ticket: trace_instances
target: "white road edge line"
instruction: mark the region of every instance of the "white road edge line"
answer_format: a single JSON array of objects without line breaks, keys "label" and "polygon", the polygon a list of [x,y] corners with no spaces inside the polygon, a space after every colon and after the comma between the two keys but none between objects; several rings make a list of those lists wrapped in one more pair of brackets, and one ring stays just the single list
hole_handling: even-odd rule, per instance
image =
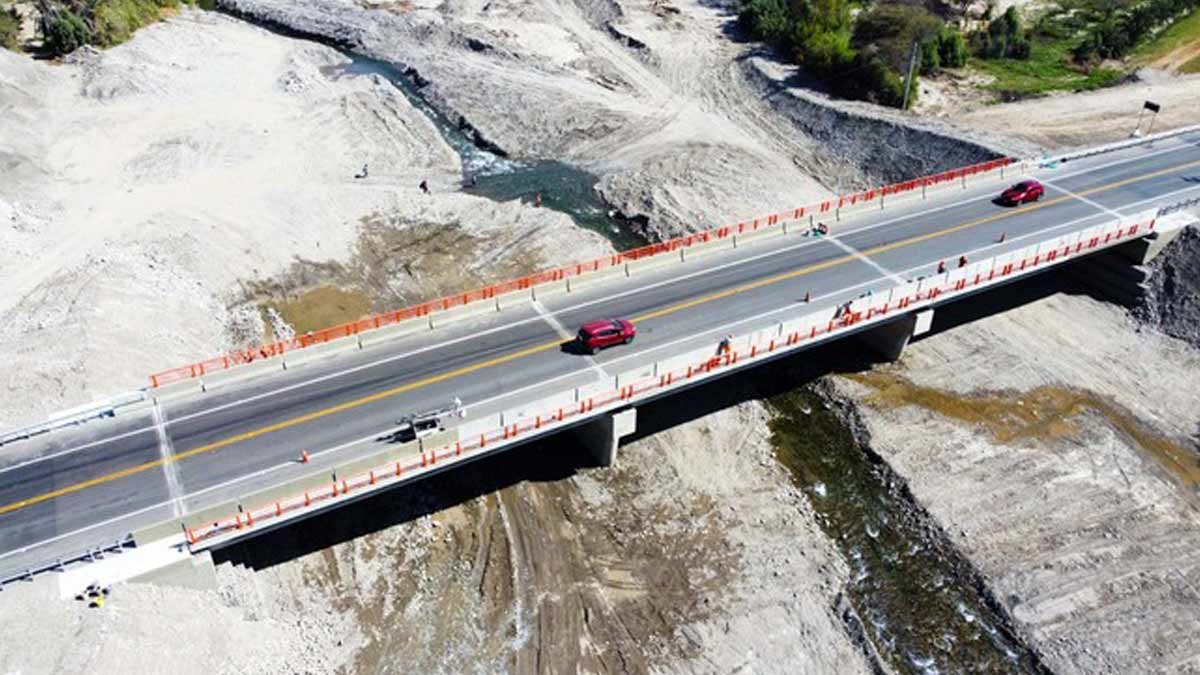
[{"label": "white road edge line", "polygon": [[[168,501],[157,504],[67,533],[31,544],[0,555],[2,559],[45,545],[157,509],[170,506],[172,502]],[[295,465],[295,462],[285,462],[215,485],[207,487],[185,496],[184,499],[189,499]],[[585,369],[580,369],[530,386],[478,401],[466,403],[471,407],[485,405],[530,389],[542,386],[583,373]],[[312,453],[309,457],[319,457],[377,438],[389,430],[385,429],[365,437]],[[1071,226],[1079,222],[1098,217],[1098,213],[1066,222],[1053,228],[1008,238],[1005,244],[1026,239]],[[663,345],[659,345],[611,360],[610,364],[671,347],[686,341],[700,339],[695,336],[690,336]],[[866,286],[879,283],[883,278],[877,278],[824,295],[816,296],[815,301],[850,293]],[[1155,201],[1184,192],[1200,190],[1200,186],[1192,186],[1127,205],[1123,208],[1131,209],[1151,201]],[[787,306],[742,319],[727,325],[734,326],[753,321],[784,311],[792,310],[795,306]],[[1000,243],[993,243],[964,252],[971,255],[1005,245]],[[906,273],[914,273],[929,266],[928,262],[902,271]]]},{"label": "white road edge line", "polygon": [[[540,315],[403,353],[282,387],[172,419],[168,424],[177,424],[318,383],[438,349],[517,326],[541,320]],[[771,256],[784,254],[819,243],[823,237],[766,252],[753,256],[679,276],[613,295],[588,301],[549,313],[555,315],[585,308],[592,305],[678,282],[731,267],[755,262]],[[85,444],[9,466],[0,468],[0,475],[39,462],[55,459],[106,443],[153,431],[154,425]],[[1190,144],[1182,143],[1171,147],[1140,155],[1084,168],[1056,176],[1056,181],[1129,162],[1143,160],[1169,153],[1193,148]],[[915,214],[905,214],[854,229],[848,229],[838,236],[845,236],[874,230],[910,218]],[[961,206],[987,197],[975,195],[962,200],[922,212],[933,213]],[[1150,198],[1121,208],[1125,209],[1151,201],[1160,200],[1182,190]],[[1074,223],[1087,218],[1082,218],[1069,222]]]}]

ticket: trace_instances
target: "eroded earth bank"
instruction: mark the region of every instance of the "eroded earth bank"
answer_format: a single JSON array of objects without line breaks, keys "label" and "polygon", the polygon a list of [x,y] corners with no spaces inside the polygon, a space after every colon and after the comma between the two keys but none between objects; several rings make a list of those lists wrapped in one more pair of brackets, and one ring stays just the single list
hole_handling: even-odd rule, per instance
[{"label": "eroded earth bank", "polygon": [[[614,470],[592,469],[569,437],[533,446],[229,551],[218,569],[218,591],[127,584],[101,613],[44,599],[41,585],[19,585],[0,596],[0,668],[25,672],[156,671],[168,657],[177,672],[1140,672],[1197,670],[1197,505],[1200,357],[1195,334],[1197,237],[1188,232],[1155,269],[1147,296],[1130,311],[1057,279],[1015,287],[1002,314],[981,319],[950,311],[894,365],[875,365],[852,345],[791,360],[768,385],[752,374],[700,391],[691,403],[658,403]],[[461,186],[507,162],[564,161],[595,176],[599,196],[633,237],[657,238],[811,201],[841,188],[936,171],[1004,152],[1037,152],[1065,139],[1008,105],[946,124],[833,101],[795,86],[794,73],[733,32],[733,7],[715,3],[375,3],[226,0],[223,13],[185,11],[107,52],[82,51],[54,66],[0,51],[1,258],[0,341],[4,424],[140,385],[146,373],[269,336],[283,322],[300,331],[613,249],[613,232],[583,227],[521,189],[499,201]],[[352,51],[408,74],[408,94],[386,77],[349,68]],[[1023,133],[1005,136],[1007,109]]]}]

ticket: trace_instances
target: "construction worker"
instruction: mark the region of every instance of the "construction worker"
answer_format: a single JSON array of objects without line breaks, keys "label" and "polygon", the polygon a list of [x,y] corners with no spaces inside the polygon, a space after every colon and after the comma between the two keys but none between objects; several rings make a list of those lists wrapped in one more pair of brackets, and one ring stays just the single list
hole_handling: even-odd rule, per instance
[{"label": "construction worker", "polygon": [[939,261],[937,269],[937,273],[941,274],[946,272],[946,266],[944,261]]},{"label": "construction worker", "polygon": [[964,255],[960,257],[958,263],[958,267],[965,267],[968,263],[967,257]]},{"label": "construction worker", "polygon": [[731,333],[724,338],[720,341],[718,351],[719,354],[728,354],[731,350],[731,344],[733,337]]}]

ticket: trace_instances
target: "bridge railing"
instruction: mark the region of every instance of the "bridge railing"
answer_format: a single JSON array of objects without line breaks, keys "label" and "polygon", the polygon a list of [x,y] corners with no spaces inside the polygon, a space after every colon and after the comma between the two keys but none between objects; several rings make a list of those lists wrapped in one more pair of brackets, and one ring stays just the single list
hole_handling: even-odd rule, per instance
[{"label": "bridge railing", "polygon": [[486,309],[492,302],[499,310],[502,297],[528,292],[532,295],[542,286],[566,282],[569,291],[571,280],[602,273],[635,263],[677,252],[681,254],[716,242],[772,232],[785,232],[789,223],[806,222],[810,225],[827,219],[840,220],[843,214],[870,208],[884,209],[898,198],[926,198],[929,191],[959,185],[965,188],[968,180],[1003,178],[1014,171],[1025,172],[1028,166],[1042,166],[1117,151],[1200,130],[1199,124],[1031,161],[1004,157],[919,178],[839,196],[793,209],[713,228],[588,261],[575,263],[364,318],[353,322],[262,345],[236,349],[216,357],[152,374],[149,379],[151,388],[158,388],[276,357],[292,352],[396,326],[426,322],[431,329],[435,326],[434,316],[454,314],[453,319],[468,316],[473,312],[462,310],[475,306]]},{"label": "bridge railing", "polygon": [[407,459],[392,456],[374,466],[371,459],[354,461],[355,467],[370,466],[364,470],[327,473],[331,478],[313,485],[312,475],[301,479],[312,487],[288,497],[254,505],[210,522],[183,529],[189,544],[195,549],[221,545],[264,526],[271,526],[344,500],[412,480],[460,461],[633,404],[668,393],[671,389],[725,374],[732,370],[761,362],[936,304],[1140,237],[1154,233],[1156,211],[1148,211],[1128,221],[1114,221],[1036,242],[1015,250],[931,276],[914,279],[883,292],[865,295],[837,308],[828,308],[780,321],[749,332],[732,341],[727,350],[713,344],[615,375],[612,381],[567,390],[520,407],[485,416],[455,428],[456,441],[425,449]]},{"label": "bridge railing", "polygon": [[368,317],[329,328],[257,346],[236,349],[216,357],[155,373],[150,376],[150,387],[158,388],[283,355],[287,353],[405,323],[426,321],[433,328],[432,315],[473,305],[488,307],[510,294],[533,291],[539,286],[563,282],[667,254],[737,237],[782,231],[788,222],[806,222],[811,225],[821,220],[840,219],[846,213],[870,208],[883,209],[889,201],[902,196],[925,197],[929,191],[952,186],[966,187],[968,180],[1004,176],[1006,168],[1019,161],[1015,158],[1004,157],[932,175],[836,197],[816,203],[691,234],[583,262],[575,263]]}]

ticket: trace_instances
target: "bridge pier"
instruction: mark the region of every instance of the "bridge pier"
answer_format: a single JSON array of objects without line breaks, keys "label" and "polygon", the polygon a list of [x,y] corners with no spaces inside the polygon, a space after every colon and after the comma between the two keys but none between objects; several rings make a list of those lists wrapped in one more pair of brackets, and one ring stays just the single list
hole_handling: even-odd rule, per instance
[{"label": "bridge pier", "polygon": [[615,413],[602,415],[580,426],[575,428],[575,434],[595,460],[597,466],[610,467],[616,464],[619,439],[636,432],[636,409],[632,407]]},{"label": "bridge pier", "polygon": [[898,319],[860,333],[860,340],[885,360],[891,362],[898,360],[911,338],[924,334],[930,330],[934,311],[933,308],[921,311],[909,313]]}]

